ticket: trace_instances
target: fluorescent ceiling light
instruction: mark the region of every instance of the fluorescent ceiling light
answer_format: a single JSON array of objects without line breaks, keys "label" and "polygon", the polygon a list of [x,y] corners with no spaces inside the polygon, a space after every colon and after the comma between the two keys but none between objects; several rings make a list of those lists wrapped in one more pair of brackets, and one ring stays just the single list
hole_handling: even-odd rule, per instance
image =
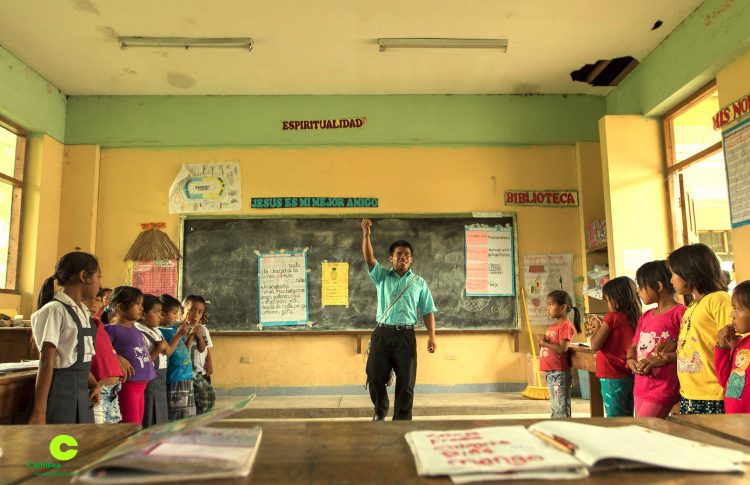
[{"label": "fluorescent ceiling light", "polygon": [[170,47],[178,47],[187,49],[192,47],[211,48],[245,48],[251,51],[254,43],[252,38],[202,38],[180,37],[135,37],[119,37],[119,41],[121,49],[132,47],[157,47],[161,48]]},{"label": "fluorescent ceiling light", "polygon": [[452,48],[461,49],[497,49],[507,53],[508,39],[476,39],[454,38],[379,38],[378,42],[381,52],[391,49],[448,49]]}]

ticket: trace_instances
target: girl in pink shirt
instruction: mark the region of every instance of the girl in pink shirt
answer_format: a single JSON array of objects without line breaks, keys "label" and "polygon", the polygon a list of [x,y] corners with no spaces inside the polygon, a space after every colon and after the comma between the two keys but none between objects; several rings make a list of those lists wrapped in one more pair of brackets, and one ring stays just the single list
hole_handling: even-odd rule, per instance
[{"label": "girl in pink shirt", "polygon": [[686,308],[674,300],[675,291],[671,283],[671,272],[664,260],[650,262],[641,266],[635,275],[638,285],[638,295],[644,305],[658,304],[656,308],[649,310],[641,316],[630,348],[627,355],[627,364],[635,376],[634,393],[635,417],[652,417],[665,418],[673,407],[679,400],[679,382],[675,363],[671,363],[662,355],[656,351],[659,344],[676,340],[679,336],[681,320]]},{"label": "girl in pink shirt", "polygon": [[[718,340],[715,352],[715,365],[719,382],[725,390],[724,407],[726,413],[750,413],[750,387],[747,374],[750,365],[750,315],[750,279],[737,285],[732,296],[732,317],[733,325],[726,326],[718,331]],[[737,334],[748,334],[743,336]]]},{"label": "girl in pink shirt", "polygon": [[[554,320],[543,336],[538,336],[538,342],[540,346],[540,370],[546,371],[546,377],[549,390],[552,413],[551,418],[562,418],[571,417],[570,393],[571,387],[571,373],[568,358],[569,343],[576,331],[580,332],[580,314],[578,309],[574,307],[571,296],[563,290],[555,290],[547,295],[547,311],[550,318]],[[571,309],[574,313],[574,319],[573,324],[567,319]]]}]

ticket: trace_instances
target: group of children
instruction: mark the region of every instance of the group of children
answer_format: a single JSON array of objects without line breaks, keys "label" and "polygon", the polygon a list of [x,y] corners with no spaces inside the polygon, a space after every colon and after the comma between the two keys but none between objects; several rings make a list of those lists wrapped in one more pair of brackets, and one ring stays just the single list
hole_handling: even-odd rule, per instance
[{"label": "group of children", "polygon": [[[204,413],[214,407],[215,393],[209,380],[213,370],[209,348],[213,346],[205,321],[206,301],[200,295],[187,296],[182,304],[170,295],[154,296],[130,286],[120,286],[112,290],[100,288],[101,270],[95,257],[85,252],[71,252],[62,257],[56,267],[54,275],[46,280],[40,291],[37,311],[31,316],[33,337],[40,351],[40,360],[30,424],[104,423],[128,422],[148,426]],[[61,290],[54,291],[55,280]]]},{"label": "group of children", "polygon": [[[652,261],[641,266],[636,273],[637,285],[628,277],[613,278],[602,289],[609,311],[602,320],[594,320],[591,330],[591,348],[596,351],[596,375],[600,380],[602,397],[606,416],[666,417],[679,401],[680,414],[750,413],[750,390],[746,377],[750,363],[750,334],[750,280],[737,284],[731,297],[727,292],[727,281],[715,254],[705,244],[693,244],[674,250],[665,261]],[[567,292],[558,289],[547,296],[548,315],[555,321],[538,340],[540,347],[540,369],[546,371],[553,418],[571,417],[570,392],[571,377],[568,353],[570,342],[576,332],[581,332],[580,315]],[[656,306],[642,314],[642,304]],[[688,306],[676,302],[676,295],[681,295]],[[572,310],[574,314],[573,323],[567,318]]]}]

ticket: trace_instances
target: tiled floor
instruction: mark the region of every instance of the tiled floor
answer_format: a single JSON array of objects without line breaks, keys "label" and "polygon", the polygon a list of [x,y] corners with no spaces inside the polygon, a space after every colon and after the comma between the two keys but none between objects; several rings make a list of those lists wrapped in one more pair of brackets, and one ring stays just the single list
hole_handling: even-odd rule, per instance
[{"label": "tiled floor", "polygon": [[[545,400],[533,400],[522,397],[520,393],[463,393],[459,394],[416,394],[414,405],[414,420],[447,419],[470,419],[474,418],[489,419],[535,418],[547,418],[550,413],[550,403]],[[253,420],[366,420],[372,417],[372,405],[368,396],[335,395],[331,396],[269,396],[257,397],[248,408],[237,415],[232,419]],[[589,402],[575,397],[572,401],[573,417],[589,417]],[[217,406],[231,401],[237,398],[218,398]]]}]

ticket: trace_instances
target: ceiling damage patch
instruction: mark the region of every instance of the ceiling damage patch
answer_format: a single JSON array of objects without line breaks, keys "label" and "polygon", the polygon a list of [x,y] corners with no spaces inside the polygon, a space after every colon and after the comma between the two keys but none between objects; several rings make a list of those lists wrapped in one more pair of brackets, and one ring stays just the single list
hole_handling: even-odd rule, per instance
[{"label": "ceiling damage patch", "polygon": [[608,60],[599,60],[592,64],[587,64],[570,74],[572,80],[586,83],[595,86],[617,86],[639,63],[636,59],[630,56],[626,56]]}]

